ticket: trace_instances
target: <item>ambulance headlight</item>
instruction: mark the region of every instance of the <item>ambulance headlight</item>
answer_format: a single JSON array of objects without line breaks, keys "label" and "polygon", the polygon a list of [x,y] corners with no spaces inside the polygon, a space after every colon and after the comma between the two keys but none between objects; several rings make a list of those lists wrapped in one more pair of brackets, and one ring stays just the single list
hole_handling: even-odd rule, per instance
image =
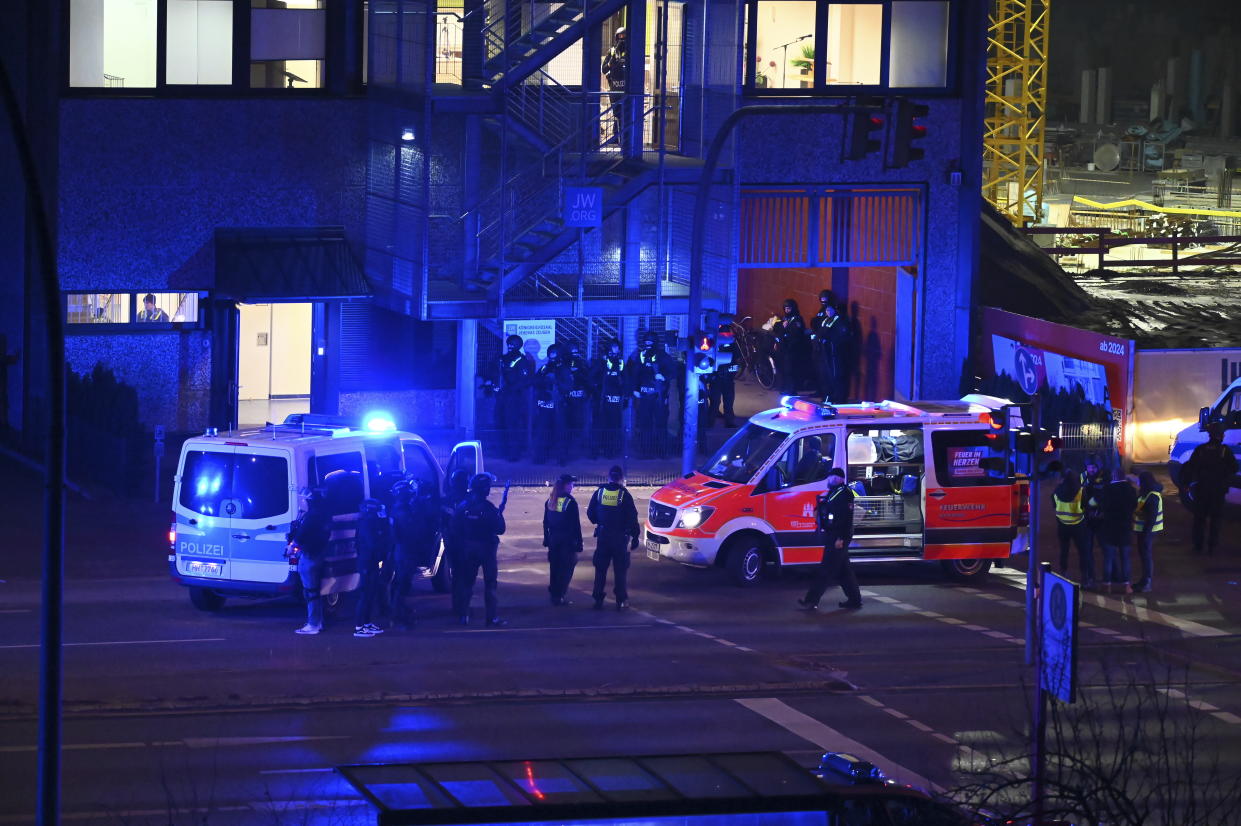
[{"label": "ambulance headlight", "polygon": [[388,414],[384,412],[374,412],[366,416],[364,420],[364,429],[370,432],[391,432],[396,430],[396,426],[392,417]]},{"label": "ambulance headlight", "polygon": [[677,527],[689,529],[695,529],[707,521],[714,512],[715,508],[710,507],[696,506],[685,509],[682,513]]}]

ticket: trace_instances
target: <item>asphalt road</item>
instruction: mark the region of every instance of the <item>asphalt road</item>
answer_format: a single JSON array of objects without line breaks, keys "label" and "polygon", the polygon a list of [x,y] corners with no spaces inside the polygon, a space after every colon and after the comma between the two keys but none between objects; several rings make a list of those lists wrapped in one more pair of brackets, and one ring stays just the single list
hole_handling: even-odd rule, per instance
[{"label": "asphalt road", "polygon": [[[446,596],[419,592],[417,628],[368,639],[353,639],[351,616],[338,617],[317,638],[293,635],[302,613],[292,602],[230,602],[220,614],[200,613],[166,576],[163,512],[139,508],[123,540],[79,542],[83,520],[118,518],[116,503],[76,503],[71,510],[70,577],[66,587],[64,809],[70,822],[204,822],[216,823],[373,822],[373,813],[332,767],[357,762],[520,758],[775,749],[811,766],[824,749],[853,751],[904,782],[952,789],[966,768],[1021,753],[1031,674],[1024,657],[1024,577],[1010,568],[970,587],[946,582],[936,566],[905,564],[862,569],[863,611],[794,611],[806,580],[792,572],[744,591],[729,584],[721,571],[698,571],[634,555],[631,611],[591,610],[589,551],[576,571],[567,608],[547,604],[545,557],[537,527],[541,492],[514,492],[501,559],[501,606],[510,628],[454,625]],[[1194,724],[1234,777],[1241,774],[1241,555],[1196,559],[1181,548],[1187,526],[1172,510],[1155,593],[1127,598],[1086,595],[1079,658],[1082,701],[1098,701],[1131,679],[1169,703],[1174,719]],[[0,824],[34,820],[39,582],[28,564],[37,548],[19,546],[0,562]],[[1113,725],[1105,736],[1120,743],[1126,732]]]}]

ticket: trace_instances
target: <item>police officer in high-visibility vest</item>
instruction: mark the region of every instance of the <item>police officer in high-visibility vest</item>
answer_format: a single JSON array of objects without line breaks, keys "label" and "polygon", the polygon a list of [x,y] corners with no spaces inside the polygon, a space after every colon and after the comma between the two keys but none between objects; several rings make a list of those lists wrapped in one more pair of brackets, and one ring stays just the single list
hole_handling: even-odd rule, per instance
[{"label": "police officer in high-visibility vest", "polygon": [[595,568],[595,576],[592,594],[596,610],[603,608],[606,592],[606,582],[609,566],[614,570],[614,593],[618,611],[628,608],[627,572],[630,566],[630,551],[637,546],[640,531],[635,503],[632,495],[623,484],[623,469],[617,465],[610,468],[608,483],[596,489],[588,505],[587,517],[596,527],[597,546],[592,560]]},{"label": "police officer in high-visibility vest", "polygon": [[593,384],[596,395],[595,417],[593,431],[592,459],[601,455],[611,458],[619,455],[623,408],[626,400],[627,382],[626,362],[622,354],[620,342],[614,338],[607,342],[604,355],[596,359],[593,369]]},{"label": "police officer in high-visibility vest", "polygon": [[1153,579],[1153,544],[1156,533],[1164,529],[1163,503],[1161,493],[1164,487],[1157,480],[1151,471],[1143,471],[1139,476],[1139,488],[1138,505],[1134,515],[1133,528],[1136,537],[1142,570],[1141,577],[1134,586],[1134,591],[1139,593],[1151,591]]},{"label": "police officer in high-visibility vest", "polygon": [[1092,590],[1096,585],[1093,570],[1093,542],[1086,522],[1082,499],[1084,494],[1080,476],[1074,470],[1066,468],[1062,471],[1061,482],[1054,490],[1052,496],[1057,522],[1057,534],[1060,546],[1060,572],[1067,573],[1069,569],[1070,545],[1076,544],[1079,556],[1081,581],[1084,587]]},{"label": "police officer in high-visibility vest", "polygon": [[824,539],[823,557],[815,572],[814,579],[805,596],[798,600],[798,607],[807,610],[816,609],[823,594],[830,585],[839,584],[847,599],[839,604],[841,608],[856,610],[862,607],[860,590],[849,559],[849,547],[853,534],[853,509],[855,493],[845,483],[845,471],[839,467],[828,470],[825,494],[820,496],[816,508],[818,528]]}]

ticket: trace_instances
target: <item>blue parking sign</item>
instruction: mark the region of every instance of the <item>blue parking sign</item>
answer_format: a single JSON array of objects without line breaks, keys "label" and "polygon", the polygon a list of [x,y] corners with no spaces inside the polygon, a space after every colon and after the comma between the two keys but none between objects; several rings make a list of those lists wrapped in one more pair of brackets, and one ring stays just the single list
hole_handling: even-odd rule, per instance
[{"label": "blue parking sign", "polygon": [[1042,608],[1040,614],[1040,636],[1041,642],[1039,670],[1040,687],[1067,703],[1075,702],[1077,646],[1077,626],[1080,600],[1079,589],[1076,583],[1048,571],[1043,574]]}]

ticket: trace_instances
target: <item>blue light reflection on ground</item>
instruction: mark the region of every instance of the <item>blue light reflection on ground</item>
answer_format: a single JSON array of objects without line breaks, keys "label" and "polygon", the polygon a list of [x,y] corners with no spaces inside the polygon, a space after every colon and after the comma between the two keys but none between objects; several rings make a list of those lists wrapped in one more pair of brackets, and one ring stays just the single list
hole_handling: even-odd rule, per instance
[{"label": "blue light reflection on ground", "polygon": [[438,741],[434,742],[402,742],[377,744],[359,755],[359,763],[387,763],[410,762],[417,763],[435,761],[463,759],[463,749],[459,743]]},{"label": "blue light reflection on ground", "polygon": [[443,717],[425,709],[407,707],[394,709],[389,718],[389,724],[380,730],[384,732],[405,732],[442,731],[448,727],[448,723]]}]

